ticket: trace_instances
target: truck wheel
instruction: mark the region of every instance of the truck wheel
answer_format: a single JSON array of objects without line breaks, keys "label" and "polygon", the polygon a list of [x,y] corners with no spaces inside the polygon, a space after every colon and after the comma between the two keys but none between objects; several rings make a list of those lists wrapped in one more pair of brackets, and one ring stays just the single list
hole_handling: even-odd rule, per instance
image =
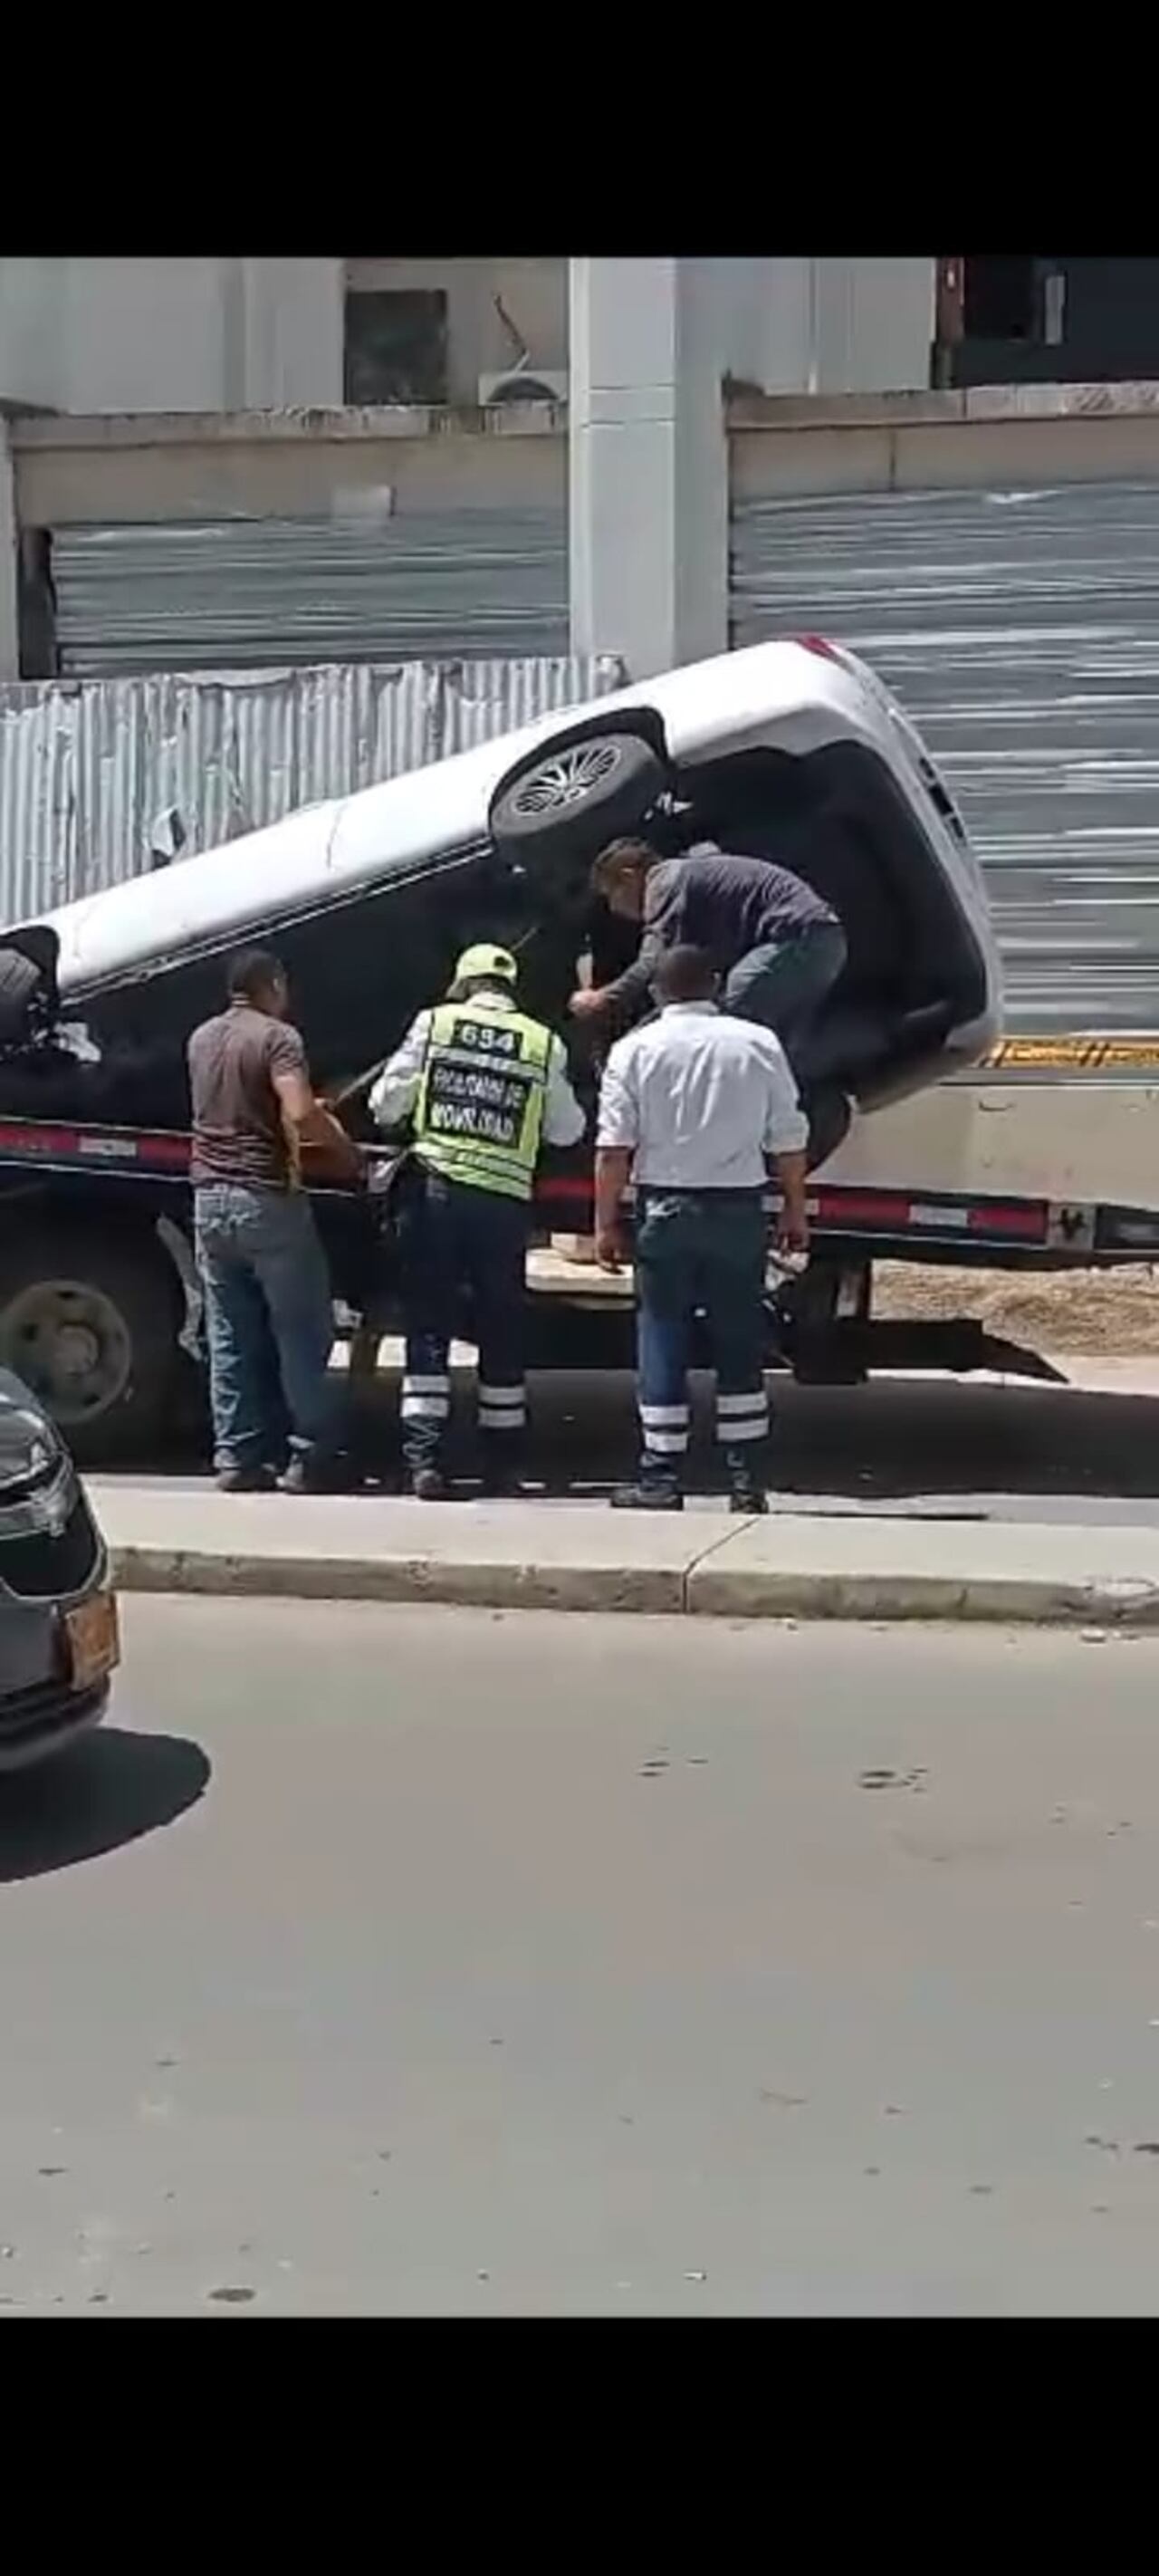
[{"label": "truck wheel", "polygon": [[520,862],[541,856],[554,865],[592,859],[609,840],[638,828],[669,782],[665,765],[649,744],[636,734],[611,732],[568,744],[553,752],[549,745],[498,786],[489,811],[489,829],[500,855]]},{"label": "truck wheel", "polygon": [[81,1466],[99,1466],[148,1449],[165,1431],[178,1369],[182,1303],[178,1283],[162,1251],[146,1234],[114,1246],[101,1243],[95,1228],[49,1228],[0,1249],[0,1362],[21,1377],[47,1406]]}]

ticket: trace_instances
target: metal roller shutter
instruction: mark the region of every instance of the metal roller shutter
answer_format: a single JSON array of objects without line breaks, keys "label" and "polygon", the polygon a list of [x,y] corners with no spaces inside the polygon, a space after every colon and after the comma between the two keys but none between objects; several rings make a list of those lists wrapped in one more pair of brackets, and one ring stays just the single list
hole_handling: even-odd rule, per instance
[{"label": "metal roller shutter", "polygon": [[748,502],[733,509],[731,558],[732,641],[738,646],[793,632],[825,633],[863,653],[911,712],[955,794],[986,867],[1006,964],[1009,1026],[1016,1031],[1136,1030],[1159,1027],[1159,485],[1084,485],[1026,490],[941,491]]},{"label": "metal roller shutter", "polygon": [[55,536],[51,555],[61,676],[448,657],[551,656],[568,651],[567,538],[564,512],[461,510],[390,517],[139,524],[64,529]]}]

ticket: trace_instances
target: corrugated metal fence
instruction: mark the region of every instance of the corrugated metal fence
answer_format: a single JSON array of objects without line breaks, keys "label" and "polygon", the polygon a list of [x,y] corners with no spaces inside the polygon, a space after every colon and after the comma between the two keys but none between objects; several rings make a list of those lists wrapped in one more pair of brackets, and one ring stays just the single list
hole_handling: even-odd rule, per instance
[{"label": "corrugated metal fence", "polygon": [[914,492],[741,502],[732,517],[731,628],[737,646],[796,631],[826,633],[863,653],[911,713],[956,795],[987,871],[1006,967],[1008,1020],[1012,1029],[1070,1031],[1159,1027],[1159,484]]},{"label": "corrugated metal fence", "polygon": [[155,820],[167,808],[179,811],[186,835],[183,855],[218,845],[313,801],[344,795],[501,735],[545,713],[609,693],[624,683],[623,665],[610,657],[342,666],[236,674],[160,674],[138,679],[0,685],[0,921],[16,922],[148,868]]},{"label": "corrugated metal fence", "polygon": [[61,529],[54,537],[52,559],[59,669],[65,675],[102,676],[117,673],[432,657],[444,654],[550,656],[566,653],[568,637],[567,524],[561,508],[458,509],[379,516],[361,510],[348,517],[125,524]]}]

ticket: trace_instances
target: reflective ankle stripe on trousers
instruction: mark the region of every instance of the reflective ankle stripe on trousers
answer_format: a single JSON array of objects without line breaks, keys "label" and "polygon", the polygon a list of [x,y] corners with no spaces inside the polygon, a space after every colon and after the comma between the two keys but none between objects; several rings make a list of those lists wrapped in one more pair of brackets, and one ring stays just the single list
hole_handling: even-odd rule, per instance
[{"label": "reflective ankle stripe on trousers", "polygon": [[451,1389],[449,1374],[409,1374],[403,1376],[400,1407],[401,1419],[405,1422],[427,1421],[444,1422],[449,1418]]},{"label": "reflective ankle stripe on trousers", "polygon": [[718,1394],[716,1401],[716,1438],[720,1445],[728,1446],[767,1439],[770,1429],[770,1409],[766,1390],[762,1387],[742,1394]]},{"label": "reflective ankle stripe on trousers", "polygon": [[639,1410],[645,1452],[660,1458],[678,1458],[684,1456],[688,1450],[690,1413],[688,1403],[664,1405],[650,1404],[640,1401]]},{"label": "reflective ankle stripe on trousers", "polygon": [[526,1425],[527,1415],[526,1388],[521,1384],[505,1387],[496,1387],[480,1382],[478,1389],[478,1426],[481,1432],[492,1433],[522,1431]]}]

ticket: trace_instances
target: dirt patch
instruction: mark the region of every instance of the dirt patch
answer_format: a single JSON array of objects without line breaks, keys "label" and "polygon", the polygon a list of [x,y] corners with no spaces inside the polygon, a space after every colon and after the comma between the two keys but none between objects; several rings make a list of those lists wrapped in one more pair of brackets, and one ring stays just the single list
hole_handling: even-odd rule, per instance
[{"label": "dirt patch", "polygon": [[[1159,1356],[1159,1266],[1135,1266],[1051,1275],[883,1262],[874,1265],[874,1313],[884,1318],[914,1317],[925,1320],[975,1316],[991,1331],[1043,1351],[1108,1358]],[[536,1287],[592,1297],[630,1295],[627,1279],[611,1280],[596,1268],[574,1261],[575,1237],[556,1237],[550,1248],[532,1253],[528,1269]]]},{"label": "dirt patch", "polygon": [[880,1316],[931,1319],[965,1316],[978,1318],[989,1330],[1043,1350],[1106,1357],[1159,1355],[1159,1269],[1137,1266],[1050,1276],[881,1262],[874,1269],[874,1312]]}]

